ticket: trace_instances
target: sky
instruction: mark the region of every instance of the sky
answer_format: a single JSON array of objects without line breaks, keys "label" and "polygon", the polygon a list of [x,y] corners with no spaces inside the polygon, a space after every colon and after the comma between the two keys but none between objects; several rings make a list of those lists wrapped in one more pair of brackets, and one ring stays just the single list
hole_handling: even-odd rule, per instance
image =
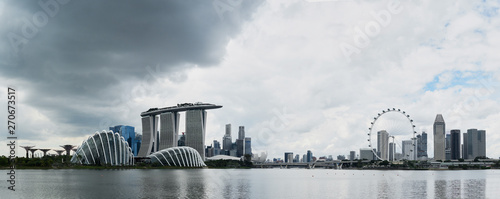
[{"label": "sky", "polygon": [[[205,145],[210,145],[214,139],[221,141],[226,124],[232,124],[233,139],[237,136],[238,126],[245,126],[247,136],[252,138],[253,153],[267,152],[269,158],[283,158],[284,151],[301,155],[311,150],[315,156],[342,155],[368,147],[370,121],[388,107],[404,110],[411,118],[416,132],[428,132],[428,155],[433,158],[433,122],[437,114],[442,114],[446,123],[446,132],[459,128],[463,133],[472,128],[486,130],[487,157],[500,158],[500,81],[500,56],[500,19],[498,13],[500,1],[454,1],[407,0],[397,1],[327,0],[288,0],[254,1],[239,0],[183,1],[85,1],[63,0],[30,1],[0,0],[0,102],[0,121],[2,130],[0,155],[9,154],[7,135],[7,88],[16,88],[16,135],[19,146],[34,145],[38,148],[60,149],[59,145],[68,144],[79,145],[88,136],[116,125],[135,126],[137,133],[142,133],[140,113],[154,107],[165,107],[188,102],[203,102],[223,105],[222,109],[208,110]],[[407,128],[411,125],[404,115],[385,117],[387,129]],[[25,150],[19,147],[16,154],[24,156]],[[181,121],[181,132],[185,129]]]}]

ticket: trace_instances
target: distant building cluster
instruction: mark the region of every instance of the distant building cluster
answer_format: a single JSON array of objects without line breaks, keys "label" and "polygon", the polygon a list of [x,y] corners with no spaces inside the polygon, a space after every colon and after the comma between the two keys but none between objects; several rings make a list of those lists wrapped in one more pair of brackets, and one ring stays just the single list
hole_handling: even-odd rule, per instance
[{"label": "distant building cluster", "polygon": [[[446,125],[443,117],[441,114],[437,114],[433,126],[433,134],[434,138],[433,142],[434,150],[434,160],[457,160],[461,159],[468,160],[472,160],[479,157],[486,157],[486,130],[470,129],[463,133],[458,129],[452,129],[449,134],[446,134]],[[390,137],[385,130],[377,131],[377,148],[373,150],[370,148],[360,148],[359,159],[376,160],[378,155],[382,159],[391,161],[396,160],[424,160],[428,159],[427,146],[427,133],[423,132],[415,137],[417,138],[407,140],[403,140],[401,144],[401,153],[398,153],[396,149],[397,144],[389,141]]]},{"label": "distant building cluster", "polygon": [[206,157],[211,157],[219,155],[224,155],[236,157],[241,157],[247,154],[252,156],[251,142],[251,138],[245,136],[245,130],[244,126],[239,126],[238,136],[234,143],[232,140],[231,129],[231,124],[226,124],[225,133],[222,139],[222,148],[219,141],[215,140],[213,141],[213,145],[206,147],[205,152],[207,154]]},{"label": "distant building cluster", "polygon": [[434,155],[435,153],[434,160],[459,160],[457,159],[471,160],[480,157],[486,157],[486,130],[468,129],[466,133],[464,131],[463,136],[459,129],[452,129],[449,134],[445,134],[445,123],[442,115],[438,114],[435,121],[434,126]]},{"label": "distant building cluster", "polygon": [[330,161],[333,160],[333,156],[330,155],[329,157],[323,156],[318,158],[313,156],[313,154],[310,149],[304,154],[303,154],[301,159],[301,156],[299,154],[295,154],[295,157],[293,153],[294,152],[286,152],[284,153],[284,157],[283,159],[279,158],[274,158],[272,161],[275,163],[305,163],[314,162],[318,160]]}]

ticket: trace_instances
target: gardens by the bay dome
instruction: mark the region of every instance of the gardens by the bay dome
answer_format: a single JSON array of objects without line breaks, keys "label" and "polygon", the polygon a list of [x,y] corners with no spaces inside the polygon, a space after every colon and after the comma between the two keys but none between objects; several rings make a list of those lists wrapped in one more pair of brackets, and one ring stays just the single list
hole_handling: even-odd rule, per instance
[{"label": "gardens by the bay dome", "polygon": [[77,149],[71,160],[72,163],[77,163],[91,165],[112,165],[116,166],[125,165],[134,165],[134,157],[131,149],[125,139],[117,133],[113,133],[113,131],[104,131],[100,132],[96,132],[94,135],[90,136],[85,140],[82,143]]},{"label": "gardens by the bay dome", "polygon": [[185,146],[179,147],[173,147],[161,150],[154,153],[148,156],[152,164],[158,164],[164,166],[189,167],[202,167],[206,166],[199,153],[193,148]]}]

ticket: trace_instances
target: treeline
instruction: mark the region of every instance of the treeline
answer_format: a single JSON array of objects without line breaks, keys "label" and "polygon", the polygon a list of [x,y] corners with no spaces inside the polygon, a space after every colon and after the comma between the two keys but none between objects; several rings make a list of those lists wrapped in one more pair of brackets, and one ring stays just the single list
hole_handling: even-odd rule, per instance
[{"label": "treeline", "polygon": [[[17,157],[12,161],[15,161],[15,167],[18,168],[43,167],[41,168],[57,168],[62,167],[71,166],[70,159],[72,157],[64,156],[43,156],[45,157],[37,158],[33,158]],[[5,168],[10,166],[11,165],[11,161],[8,157],[4,156],[0,156],[0,167]]]}]

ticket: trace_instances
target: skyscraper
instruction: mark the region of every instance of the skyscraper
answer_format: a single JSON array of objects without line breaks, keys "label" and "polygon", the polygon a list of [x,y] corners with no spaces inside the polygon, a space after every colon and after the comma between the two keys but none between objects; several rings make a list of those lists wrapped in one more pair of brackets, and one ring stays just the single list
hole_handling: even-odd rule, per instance
[{"label": "skyscraper", "polygon": [[447,160],[451,160],[451,134],[445,134],[445,159]]},{"label": "skyscraper", "polygon": [[225,151],[225,155],[229,155],[229,151],[232,149],[232,145],[231,128],[231,124],[226,124],[226,129],[225,134],[223,138],[223,150]]},{"label": "skyscraper", "polygon": [[421,135],[417,135],[417,157],[420,158],[426,158],[428,157],[427,152],[427,133],[423,132],[422,133]]},{"label": "skyscraper", "polygon": [[244,126],[239,126],[238,139],[236,140],[237,150],[237,157],[240,157],[246,154],[245,149],[246,149],[245,144],[245,133]]},{"label": "skyscraper", "polygon": [[[157,117],[153,115],[154,116],[146,116],[142,117],[142,128],[143,132],[142,143],[140,149],[138,153],[138,156],[143,157],[145,157],[149,155],[153,152],[157,151],[157,144],[156,139],[157,141],[157,135],[158,121]],[[204,153],[204,147],[202,150],[203,150]]]},{"label": "skyscraper", "polygon": [[486,134],[485,130],[478,130],[478,139],[477,137],[478,143],[478,156],[486,157]]},{"label": "skyscraper", "polygon": [[186,110],[186,129],[185,145],[194,148],[199,153],[203,160],[205,160],[205,145],[204,147],[205,139],[206,117],[207,113],[205,110],[199,109],[192,110]]},{"label": "skyscraper", "polygon": [[414,152],[413,149],[414,149],[413,142],[412,140],[403,140],[402,143],[402,147],[403,159],[411,160],[415,160]]},{"label": "skyscraper", "polygon": [[469,129],[468,128],[467,133],[464,133],[464,147],[463,145],[464,151],[464,159],[473,159],[477,157],[482,157],[486,156],[486,147],[485,130]]},{"label": "skyscraper", "polygon": [[238,139],[244,139],[245,137],[245,131],[244,126],[239,126]]},{"label": "skyscraper", "polygon": [[245,142],[244,147],[245,145],[245,149],[244,154],[247,154],[252,155],[251,144],[251,138],[249,137],[245,137],[244,142]]},{"label": "skyscraper", "polygon": [[442,115],[441,114],[437,114],[433,127],[434,143],[434,160],[445,160],[445,122]]},{"label": "skyscraper", "polygon": [[307,152],[307,161],[304,162],[312,162],[313,158],[313,155],[311,151],[309,149]]},{"label": "skyscraper", "polygon": [[293,161],[293,152],[285,152],[284,155],[284,163],[292,163]]},{"label": "skyscraper", "polygon": [[112,132],[118,133],[122,136],[131,148],[134,155],[135,156],[137,156],[138,149],[137,144],[137,142],[135,138],[136,137],[135,132],[135,128],[131,126],[121,125],[116,125],[118,126],[110,127],[109,126],[109,130],[114,131]]},{"label": "skyscraper", "polygon": [[382,130],[377,132],[377,149],[379,157],[384,160],[388,160],[388,147],[389,135],[386,130]]},{"label": "skyscraper", "polygon": [[237,139],[236,142],[236,157],[240,157],[244,155],[245,153],[245,140],[243,139]]},{"label": "skyscraper", "polygon": [[462,152],[462,158],[465,159],[469,159],[468,156],[468,133],[466,133],[464,132],[462,136],[463,136]]},{"label": "skyscraper", "polygon": [[214,150],[213,154],[214,156],[219,155],[220,155],[221,148],[220,146],[220,142],[216,141],[218,140],[213,140],[213,150]]},{"label": "skyscraper", "polygon": [[390,144],[389,142],[389,160],[391,161],[396,160],[395,156],[396,148],[395,143],[391,142]]},{"label": "skyscraper", "polygon": [[460,130],[456,129],[450,131],[450,159],[453,160],[457,160],[461,158],[460,154],[461,142],[461,135]]},{"label": "skyscraper", "polygon": [[178,145],[178,132],[179,126],[180,114],[176,112],[168,112],[160,114],[160,123],[161,127],[159,136],[160,134],[159,149],[157,150],[160,150],[173,147],[177,147]]}]

